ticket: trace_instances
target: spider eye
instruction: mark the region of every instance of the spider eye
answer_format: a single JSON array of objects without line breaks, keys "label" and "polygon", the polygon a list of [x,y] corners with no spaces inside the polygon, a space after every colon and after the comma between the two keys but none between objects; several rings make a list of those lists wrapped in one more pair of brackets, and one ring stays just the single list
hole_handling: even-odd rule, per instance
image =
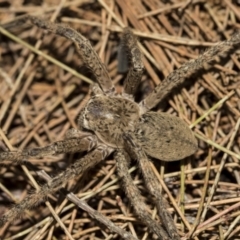
[{"label": "spider eye", "polygon": [[94,116],[95,117],[102,117],[104,115],[104,111],[103,106],[99,101],[94,101],[90,103],[88,107],[88,112]]}]

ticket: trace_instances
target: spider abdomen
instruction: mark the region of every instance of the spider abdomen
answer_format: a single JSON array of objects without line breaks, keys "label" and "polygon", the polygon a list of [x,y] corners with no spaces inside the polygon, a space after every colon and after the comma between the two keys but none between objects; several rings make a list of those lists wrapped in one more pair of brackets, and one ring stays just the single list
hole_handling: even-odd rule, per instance
[{"label": "spider abdomen", "polygon": [[160,160],[169,161],[179,160],[191,155],[197,151],[198,146],[197,141],[192,132],[188,126],[184,121],[177,117],[161,112],[149,112],[141,116],[139,123],[136,125],[134,134],[138,142],[147,154],[152,157],[156,158]]},{"label": "spider abdomen", "polygon": [[139,108],[137,104],[129,99],[124,98],[121,96],[109,96],[102,95],[94,97],[88,102],[81,115],[81,122],[83,128],[93,131],[97,135],[100,140],[109,146],[114,147],[123,148],[123,142],[122,133],[130,131],[134,131],[134,127],[139,120],[140,116]]}]

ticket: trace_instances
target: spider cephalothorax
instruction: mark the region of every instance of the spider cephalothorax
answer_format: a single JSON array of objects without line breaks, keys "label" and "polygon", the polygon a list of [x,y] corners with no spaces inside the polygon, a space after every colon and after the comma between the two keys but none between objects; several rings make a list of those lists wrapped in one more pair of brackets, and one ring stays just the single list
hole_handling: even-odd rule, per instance
[{"label": "spider cephalothorax", "polygon": [[98,137],[101,141],[109,146],[116,148],[118,147],[123,148],[123,141],[122,134],[125,132],[134,131],[134,128],[138,121],[140,116],[140,113],[138,105],[135,102],[128,98],[123,98],[122,95],[109,95],[103,93],[94,95],[89,101],[86,105],[81,114],[79,123],[80,127],[93,131]]},{"label": "spider cephalothorax", "polygon": [[[0,153],[0,159],[3,163],[5,160],[22,162],[30,157],[39,157],[56,154],[74,152],[89,152],[76,161],[59,174],[52,178],[48,177],[48,182],[36,192],[28,196],[21,202],[17,204],[0,218],[0,226],[21,214],[26,210],[30,209],[51,194],[58,190],[71,179],[80,175],[103,160],[113,152],[118,174],[127,195],[139,219],[148,226],[149,230],[157,235],[159,239],[169,239],[180,240],[177,229],[167,209],[161,194],[161,189],[150,164],[149,157],[167,161],[179,160],[194,153],[197,148],[197,142],[192,133],[185,122],[174,116],[159,112],[150,112],[170,91],[174,87],[183,82],[184,78],[204,67],[208,63],[212,63],[214,59],[233,47],[240,43],[240,33],[236,33],[232,38],[213,47],[198,58],[186,63],[174,71],[143,100],[139,104],[134,101],[134,94],[141,79],[143,72],[142,56],[135,37],[129,29],[123,30],[123,43],[129,54],[131,64],[129,72],[125,80],[122,94],[117,94],[105,66],[87,39],[71,28],[53,23],[34,17],[26,17],[35,25],[72,40],[76,46],[83,61],[92,72],[96,79],[98,84],[93,87],[93,94],[83,109],[78,120],[79,129],[69,130],[64,140],[55,142],[44,147],[27,150]],[[128,169],[130,159],[136,159],[149,192],[154,198],[162,225],[155,221],[148,212],[146,204],[141,199],[140,192],[134,184]],[[130,234],[118,232],[125,239],[137,239]]]}]

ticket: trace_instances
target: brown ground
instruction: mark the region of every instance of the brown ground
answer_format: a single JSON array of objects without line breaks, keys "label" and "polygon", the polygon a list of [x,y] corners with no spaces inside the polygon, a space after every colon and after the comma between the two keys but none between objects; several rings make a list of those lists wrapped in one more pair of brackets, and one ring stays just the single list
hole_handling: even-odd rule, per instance
[{"label": "brown ground", "polygon": [[[240,27],[240,5],[237,0],[194,0],[190,1],[184,0],[167,1],[151,0],[97,0],[74,0],[16,1],[0,0],[0,21],[4,28],[0,27],[0,96],[1,148],[5,150],[45,145],[53,141],[62,139],[67,129],[76,126],[76,119],[88,96],[90,73],[82,64],[73,44],[69,41],[26,24],[9,28],[22,14],[32,14],[68,24],[89,39],[107,67],[120,92],[124,75],[117,72],[117,49],[123,26],[131,26],[134,30],[145,50],[144,55],[145,73],[137,97],[138,101],[144,97],[174,69],[191,58],[195,58],[208,47],[219,41],[227,39]],[[206,73],[196,75],[189,79],[187,86],[168,98],[165,105],[160,105],[160,109],[183,118],[193,129],[199,140],[199,151],[192,157],[180,163],[164,164],[154,160],[155,166],[164,177],[165,183],[173,198],[164,193],[179,230],[183,237],[192,232],[196,239],[240,239],[239,210],[240,203],[239,192],[240,185],[239,164],[239,155],[240,77],[239,49]],[[64,199],[64,194],[57,193],[48,199],[56,212],[63,211],[59,216],[71,236],[68,236],[55,220],[50,222],[52,215],[44,203],[22,216],[13,223],[6,224],[0,231],[1,239],[87,239],[119,239],[119,236],[92,220],[88,214]],[[109,159],[78,180],[72,181],[65,187],[76,194],[80,198],[84,197],[90,206],[99,211],[116,224],[142,239],[152,239],[152,236],[136,217],[117,180],[114,161]],[[35,159],[31,160],[33,166],[0,165],[0,217],[15,202],[25,198],[27,193],[34,190],[28,174],[33,176],[39,184],[45,182],[37,176],[37,169],[44,169],[51,177],[72,162],[76,156],[55,156],[39,160]],[[146,191],[140,174],[136,172],[134,163],[132,176],[149,205],[149,210],[154,214],[154,206]],[[28,44],[70,67],[68,70],[30,50]],[[172,199],[176,202],[177,209],[172,206]],[[177,210],[183,213],[184,218],[180,218]],[[211,193],[212,186],[215,186],[215,191]],[[223,104],[218,104],[221,99]]]}]

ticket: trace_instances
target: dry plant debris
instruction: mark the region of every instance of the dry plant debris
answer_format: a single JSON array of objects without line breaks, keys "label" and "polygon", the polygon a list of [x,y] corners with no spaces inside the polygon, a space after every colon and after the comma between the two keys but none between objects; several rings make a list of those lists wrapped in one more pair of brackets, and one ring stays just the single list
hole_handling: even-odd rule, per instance
[{"label": "dry plant debris", "polygon": [[[239,27],[239,18],[240,7],[237,1],[172,1],[170,5],[165,1],[136,1],[130,0],[102,1],[76,1],[45,1],[32,3],[17,1],[0,1],[1,42],[0,89],[1,112],[0,110],[2,149],[19,149],[43,146],[51,142],[62,139],[69,128],[76,127],[76,119],[89,97],[88,92],[92,77],[88,70],[82,66],[74,46],[71,42],[28,25],[13,27],[27,13],[67,24],[76,29],[90,41],[107,67],[109,74],[120,93],[122,89],[122,82],[126,76],[117,72],[117,54],[122,27],[130,26],[141,42],[139,46],[144,55],[145,72],[137,94],[137,102],[148,96],[152,89],[174,70],[190,59],[195,59],[209,47],[220,41],[229,39]],[[179,117],[189,124],[198,139],[199,149],[195,155],[173,165],[154,160],[152,166],[163,188],[163,192],[169,203],[169,209],[174,217],[178,229],[183,239],[236,239],[240,233],[239,218],[239,141],[239,115],[240,111],[239,90],[239,49],[211,68],[188,78],[186,88],[177,88],[157,109]],[[45,203],[39,205],[19,218],[0,229],[0,236],[5,239],[119,239],[118,235],[92,219],[86,212],[79,209],[65,198],[64,194],[60,192],[48,197]],[[67,197],[74,201],[74,196],[86,201],[94,209],[88,209],[89,213],[95,210],[131,234],[142,239],[150,239],[154,238],[143,223],[138,220],[118,181],[114,160],[110,159],[93,169],[79,179],[70,181],[64,188],[76,195]],[[11,165],[1,165],[0,182],[0,217],[7,211],[11,204],[21,201],[33,188],[38,189],[43,183],[43,178],[47,179],[66,167],[78,157],[69,155],[30,160],[31,164],[19,166]],[[135,184],[141,192],[152,216],[158,221],[153,199],[148,196],[141,175],[133,164],[130,172]],[[28,44],[34,45],[32,49]]]}]

